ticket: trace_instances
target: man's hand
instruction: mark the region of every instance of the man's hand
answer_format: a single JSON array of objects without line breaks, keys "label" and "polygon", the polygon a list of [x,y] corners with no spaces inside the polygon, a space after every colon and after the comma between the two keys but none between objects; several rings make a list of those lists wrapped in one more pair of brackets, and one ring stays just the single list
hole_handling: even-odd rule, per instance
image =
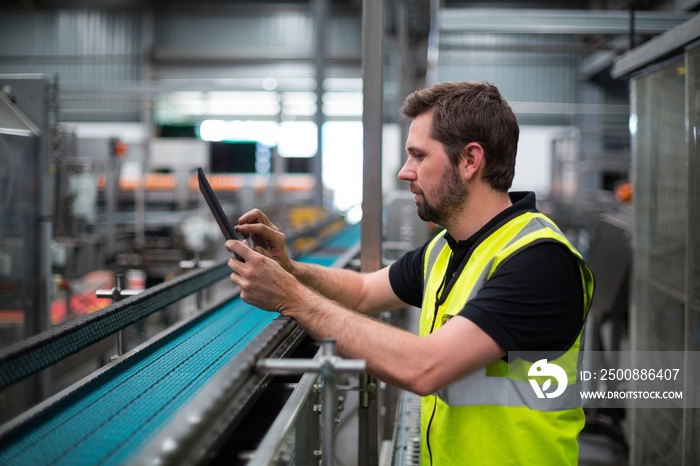
[{"label": "man's hand", "polygon": [[274,260],[269,255],[257,252],[257,249],[264,249],[258,246],[255,251],[249,248],[244,242],[230,240],[225,243],[226,248],[231,252],[240,255],[245,262],[238,261],[234,256],[228,262],[228,266],[233,272],[229,279],[241,289],[241,298],[247,303],[264,310],[274,311],[284,314],[288,304],[295,302],[295,297],[305,290],[311,292],[286,271]]},{"label": "man's hand", "polygon": [[268,218],[263,212],[258,209],[253,209],[239,218],[238,225],[234,227],[236,231],[246,238],[252,238],[254,250],[260,254],[272,259],[280,265],[288,272],[292,273],[293,264],[289,257],[286,247],[285,236]]}]

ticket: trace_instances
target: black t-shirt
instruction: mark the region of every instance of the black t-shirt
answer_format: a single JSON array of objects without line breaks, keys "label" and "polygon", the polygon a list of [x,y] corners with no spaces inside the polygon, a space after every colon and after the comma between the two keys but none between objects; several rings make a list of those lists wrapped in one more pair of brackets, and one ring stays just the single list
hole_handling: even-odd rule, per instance
[{"label": "black t-shirt", "polygon": [[[562,244],[552,241],[543,241],[517,252],[501,265],[472,299],[466,303],[459,315],[470,319],[490,336],[506,351],[567,350],[579,333],[583,324],[583,289],[577,258]],[[400,299],[410,305],[421,307],[423,295],[423,261],[427,244],[404,255],[390,267],[390,282],[393,290]],[[511,193],[512,206],[500,213],[476,233],[466,240],[457,242],[447,233],[446,238],[453,252],[447,273],[448,277],[456,271],[461,263],[471,255],[475,245],[491,231],[515,216],[528,211],[536,211],[534,193]]]}]

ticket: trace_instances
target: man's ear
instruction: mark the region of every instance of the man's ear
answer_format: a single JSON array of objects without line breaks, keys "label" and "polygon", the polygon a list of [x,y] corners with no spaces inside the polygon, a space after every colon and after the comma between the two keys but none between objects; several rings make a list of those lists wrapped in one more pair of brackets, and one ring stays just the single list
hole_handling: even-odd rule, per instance
[{"label": "man's ear", "polygon": [[479,143],[471,142],[465,146],[465,155],[461,163],[462,171],[467,180],[472,180],[476,174],[480,172],[485,163],[484,156],[484,149]]}]

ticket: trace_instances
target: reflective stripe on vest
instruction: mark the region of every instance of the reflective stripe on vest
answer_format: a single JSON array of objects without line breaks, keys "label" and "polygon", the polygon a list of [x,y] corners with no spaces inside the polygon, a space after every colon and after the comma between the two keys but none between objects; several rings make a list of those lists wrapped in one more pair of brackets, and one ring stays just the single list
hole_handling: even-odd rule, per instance
[{"label": "reflective stripe on vest", "polygon": [[[581,381],[576,381],[568,384],[566,390],[559,396],[555,398],[537,398],[530,381],[517,380],[507,377],[494,377],[486,376],[484,369],[471,374],[464,378],[458,380],[438,391],[437,396],[446,404],[452,406],[493,405],[514,407],[523,406],[540,411],[558,411],[577,408],[581,406],[580,394],[581,388]],[[577,360],[576,371],[580,373],[582,360]]]}]

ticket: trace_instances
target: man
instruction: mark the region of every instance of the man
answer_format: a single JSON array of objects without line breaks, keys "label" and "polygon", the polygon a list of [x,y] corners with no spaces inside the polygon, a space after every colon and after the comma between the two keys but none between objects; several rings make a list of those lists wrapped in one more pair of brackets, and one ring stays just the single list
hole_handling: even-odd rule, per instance
[{"label": "man", "polygon": [[[258,209],[241,216],[237,230],[246,237],[253,237],[254,251],[237,241],[228,241],[225,247],[245,258],[245,262],[230,259],[231,280],[241,288],[241,298],[255,306],[293,317],[314,339],[333,338],[342,357],[367,360],[367,371],[382,380],[421,395],[421,465],[578,464],[577,437],[585,422],[580,406],[537,404],[509,398],[511,387],[531,389],[526,375],[509,369],[506,354],[512,351],[555,351],[563,363],[574,361],[574,378],[583,324],[593,291],[593,277],[581,257],[549,219],[536,211],[534,193],[508,193],[514,173],[519,128],[512,110],[495,87],[487,83],[464,82],[439,84],[410,94],[400,111],[412,120],[406,145],[407,160],[397,176],[410,184],[420,218],[440,224],[445,230],[419,249],[406,254],[391,266],[368,274],[295,262],[288,258],[283,235]],[[408,305],[422,307],[419,336],[364,316]]]}]

